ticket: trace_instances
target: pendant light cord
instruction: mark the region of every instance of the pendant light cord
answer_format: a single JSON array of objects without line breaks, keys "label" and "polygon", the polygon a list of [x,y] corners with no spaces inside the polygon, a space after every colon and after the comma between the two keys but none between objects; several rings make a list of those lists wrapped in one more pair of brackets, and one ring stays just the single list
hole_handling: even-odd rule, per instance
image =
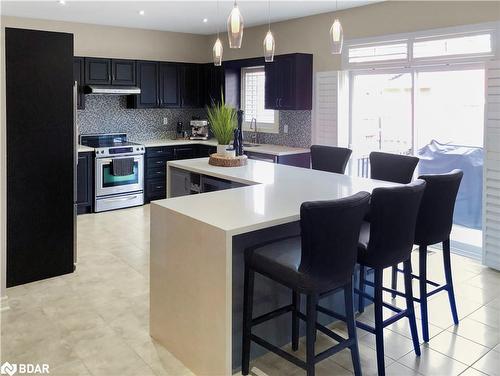
[{"label": "pendant light cord", "polygon": [[270,0],[268,0],[268,28],[270,32]]},{"label": "pendant light cord", "polygon": [[219,40],[219,23],[218,25],[219,19],[219,0],[217,0],[216,13],[216,17],[217,33],[217,37]]}]

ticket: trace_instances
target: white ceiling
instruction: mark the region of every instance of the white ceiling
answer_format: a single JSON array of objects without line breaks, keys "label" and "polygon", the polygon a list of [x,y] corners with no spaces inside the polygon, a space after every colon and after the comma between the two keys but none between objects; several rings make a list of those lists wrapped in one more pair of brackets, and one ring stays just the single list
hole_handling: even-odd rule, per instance
[{"label": "white ceiling", "polygon": [[[219,0],[219,19],[217,23],[217,3],[213,0],[195,1],[99,1],[66,0],[66,5],[60,5],[57,0],[19,1],[11,1],[1,0],[1,14],[4,15],[55,20],[158,30],[184,32],[200,34],[211,34],[217,32],[217,24],[221,30],[225,29],[226,19],[233,5],[233,0]],[[271,8],[271,22],[280,21],[333,11],[336,9],[336,1],[298,1],[272,0],[270,4]],[[267,0],[239,0],[238,3],[246,26],[253,26],[267,23]],[[337,9],[346,9],[374,3],[381,0],[353,0],[347,1],[339,0]],[[144,10],[145,14],[139,16],[139,10]],[[205,18],[209,20],[205,23],[201,20]]]}]

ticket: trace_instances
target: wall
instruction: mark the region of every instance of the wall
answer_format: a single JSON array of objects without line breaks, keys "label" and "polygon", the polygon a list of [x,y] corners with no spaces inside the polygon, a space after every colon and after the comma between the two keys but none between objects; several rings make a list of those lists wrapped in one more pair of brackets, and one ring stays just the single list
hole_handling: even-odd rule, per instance
[{"label": "wall", "polygon": [[1,21],[2,27],[12,27],[74,33],[74,52],[76,56],[110,57],[151,60],[168,61],[207,62],[206,48],[208,36],[192,34],[157,31],[76,23],[57,21],[21,18],[6,16],[2,16]]},{"label": "wall", "polygon": [[[296,52],[312,53],[314,57],[314,72],[321,71],[339,70],[341,65],[340,56],[331,55],[329,44],[329,30],[335,17],[339,18],[342,24],[345,39],[364,38],[392,34],[478,23],[496,21],[500,20],[500,2],[496,1],[387,1],[381,3],[349,9],[333,13],[328,13],[295,19],[272,24],[271,28],[276,42],[276,54]],[[225,34],[221,39],[224,46],[224,60],[228,60],[260,56],[263,54],[262,47],[263,39],[267,31],[267,25],[244,29],[242,49],[230,49]],[[207,55],[211,56],[211,52],[216,36],[212,34],[208,48]],[[271,6],[280,7],[279,2]]]},{"label": "wall", "polygon": [[[87,95],[85,102],[85,110],[79,110],[77,119],[80,134],[97,133],[127,133],[130,140],[142,141],[163,138],[171,138],[175,136],[177,121],[182,121],[184,125],[184,129],[189,129],[189,122],[193,116],[197,116],[201,118],[206,118],[206,114],[204,109],[126,109],[126,97],[122,96]],[[163,118],[168,118],[168,124],[163,126]]]}]

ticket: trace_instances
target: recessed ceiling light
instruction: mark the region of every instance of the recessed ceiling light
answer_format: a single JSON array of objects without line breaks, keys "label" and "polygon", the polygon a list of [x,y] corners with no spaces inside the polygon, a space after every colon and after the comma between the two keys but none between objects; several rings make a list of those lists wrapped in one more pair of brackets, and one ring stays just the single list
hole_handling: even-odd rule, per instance
[{"label": "recessed ceiling light", "polygon": [[58,3],[61,5],[66,5],[66,1],[64,0],[58,0]]},{"label": "recessed ceiling light", "polygon": [[207,23],[208,21],[207,17],[206,19],[205,17],[202,21],[204,22],[202,23]]},{"label": "recessed ceiling light", "polygon": [[141,10],[137,13],[140,13],[138,14],[142,16],[145,15],[145,11],[144,10]]}]

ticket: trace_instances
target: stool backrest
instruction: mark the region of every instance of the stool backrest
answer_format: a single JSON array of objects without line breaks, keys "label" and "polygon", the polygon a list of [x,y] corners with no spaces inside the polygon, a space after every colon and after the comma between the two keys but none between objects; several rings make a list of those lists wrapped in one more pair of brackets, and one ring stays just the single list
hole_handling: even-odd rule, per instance
[{"label": "stool backrest", "polygon": [[370,164],[371,178],[381,180],[404,184],[410,183],[412,179],[415,169],[419,161],[418,157],[380,152],[372,152],[369,157],[370,159]]},{"label": "stool backrest", "polygon": [[300,221],[302,241],[301,261],[299,269],[302,273],[314,279],[318,279],[338,281],[343,280],[347,281],[351,278],[357,257],[357,247],[362,220],[368,209],[370,194],[366,192],[361,192],[352,196],[338,200],[326,201],[306,202],[301,205],[300,213],[301,217]]},{"label": "stool backrest", "polygon": [[345,169],[353,150],[347,148],[335,147],[319,145],[312,145],[310,149],[311,151],[311,159],[312,169],[342,174],[345,172]]},{"label": "stool backrest", "polygon": [[422,245],[430,245],[442,242],[449,238],[452,227],[455,202],[463,175],[462,170],[456,169],[448,173],[444,174],[423,175],[418,178],[426,181],[426,186],[419,211],[415,236],[415,244]]},{"label": "stool backrest", "polygon": [[421,200],[425,187],[425,181],[421,180],[417,180],[409,184],[402,186],[382,188],[377,188],[373,190],[370,204],[370,238],[366,252],[371,253],[375,252],[377,256],[377,263],[381,266],[386,267],[406,260],[410,255],[414,242],[416,222]]}]

